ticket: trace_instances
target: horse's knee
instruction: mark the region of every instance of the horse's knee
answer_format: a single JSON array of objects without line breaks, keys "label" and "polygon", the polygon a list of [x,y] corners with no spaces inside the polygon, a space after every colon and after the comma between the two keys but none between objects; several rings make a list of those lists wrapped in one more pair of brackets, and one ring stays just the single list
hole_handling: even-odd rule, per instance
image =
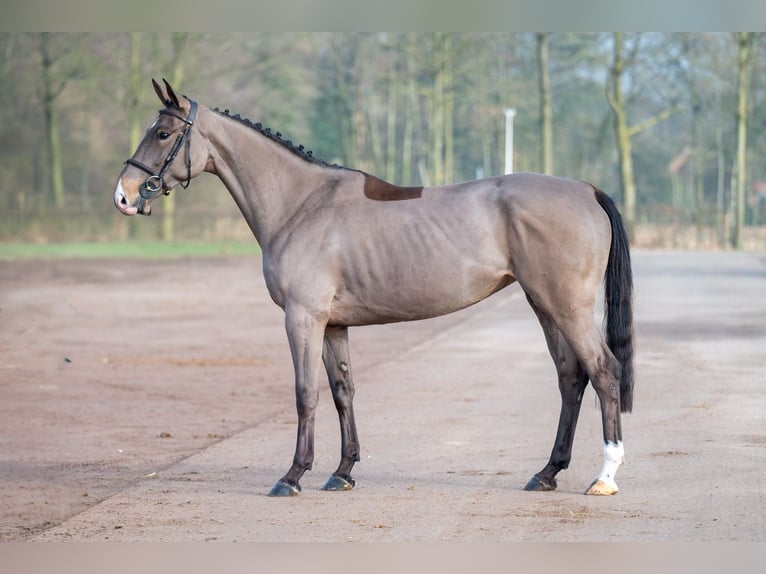
[{"label": "horse's knee", "polygon": [[592,384],[596,393],[603,404],[619,404],[619,379],[612,376],[593,378]]},{"label": "horse's knee", "polygon": [[339,411],[351,408],[353,401],[354,392],[353,388],[349,389],[342,384],[335,382],[333,390],[333,400],[336,407]]},{"label": "horse's knee", "polygon": [[300,418],[313,418],[315,414],[318,403],[318,393],[312,392],[296,392],[296,405],[298,414]]},{"label": "horse's knee", "polygon": [[355,389],[347,363],[341,362],[335,370],[330,375],[329,379],[334,401],[337,407],[350,405],[353,400],[355,393]]},{"label": "horse's knee", "polygon": [[589,370],[589,377],[594,389],[602,400],[619,400],[619,384],[622,368],[619,362],[609,353],[605,353]]}]

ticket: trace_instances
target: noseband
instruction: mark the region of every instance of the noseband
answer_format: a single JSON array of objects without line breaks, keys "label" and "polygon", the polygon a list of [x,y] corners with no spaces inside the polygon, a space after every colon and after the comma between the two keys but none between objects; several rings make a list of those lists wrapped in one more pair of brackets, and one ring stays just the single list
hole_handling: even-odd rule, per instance
[{"label": "noseband", "polygon": [[191,157],[190,153],[191,137],[190,131],[196,115],[197,105],[196,101],[190,100],[190,109],[186,119],[169,109],[160,110],[159,113],[176,117],[186,124],[177,137],[170,152],[164,161],[159,172],[132,158],[128,159],[125,163],[137,167],[150,175],[139,188],[140,195],[145,200],[153,199],[161,192],[168,196],[170,189],[166,188],[163,177],[167,170],[178,154],[182,146],[186,146],[186,156],[187,178],[181,185],[184,189],[189,186],[191,177]]}]

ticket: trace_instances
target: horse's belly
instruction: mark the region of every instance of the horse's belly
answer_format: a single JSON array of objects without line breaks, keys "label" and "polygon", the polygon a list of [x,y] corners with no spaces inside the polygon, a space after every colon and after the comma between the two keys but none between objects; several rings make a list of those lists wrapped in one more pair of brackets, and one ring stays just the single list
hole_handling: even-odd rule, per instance
[{"label": "horse's belly", "polygon": [[364,282],[354,285],[348,285],[338,290],[333,300],[330,312],[330,323],[349,326],[398,322],[424,319],[444,315],[465,308],[482,300],[498,290],[512,283],[513,279],[507,270],[475,270],[469,274],[452,274],[452,276],[416,277],[408,281],[394,279],[378,283]]},{"label": "horse's belly", "polygon": [[419,209],[379,211],[377,220],[371,216],[358,218],[365,225],[355,227],[337,241],[337,285],[331,311],[331,320],[339,324],[359,325],[423,319],[447,314],[474,304],[511,282],[510,257],[504,220],[492,196],[477,192],[473,194],[457,194],[446,196],[442,202],[433,201],[424,203]]}]

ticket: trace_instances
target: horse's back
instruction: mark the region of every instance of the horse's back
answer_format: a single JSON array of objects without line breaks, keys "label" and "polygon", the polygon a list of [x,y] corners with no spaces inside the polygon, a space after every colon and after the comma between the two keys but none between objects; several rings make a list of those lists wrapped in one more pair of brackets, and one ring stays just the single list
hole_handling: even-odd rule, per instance
[{"label": "horse's back", "polygon": [[507,245],[511,256],[543,260],[572,259],[582,262],[595,257],[599,261],[608,254],[611,236],[609,218],[596,199],[596,189],[590,184],[582,181],[535,173],[518,173],[439,188],[427,188],[423,196],[441,197],[445,208],[462,221],[465,226],[480,224],[491,230],[500,240],[498,244]]},{"label": "horse's back", "polygon": [[[498,185],[503,191],[503,195],[515,208],[530,210],[541,217],[558,219],[575,217],[583,221],[602,211],[595,199],[595,190],[592,185],[583,181],[535,173],[519,173],[498,177]],[[597,215],[596,219],[602,219]]]}]

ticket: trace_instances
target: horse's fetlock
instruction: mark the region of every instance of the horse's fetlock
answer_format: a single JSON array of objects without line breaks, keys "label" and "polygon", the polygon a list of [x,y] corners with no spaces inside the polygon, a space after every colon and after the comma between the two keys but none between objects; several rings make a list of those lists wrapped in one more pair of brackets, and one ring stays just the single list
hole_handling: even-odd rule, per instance
[{"label": "horse's fetlock", "polygon": [[360,449],[356,446],[352,448],[347,448],[342,451],[342,459],[358,462],[361,460],[360,453]]}]

